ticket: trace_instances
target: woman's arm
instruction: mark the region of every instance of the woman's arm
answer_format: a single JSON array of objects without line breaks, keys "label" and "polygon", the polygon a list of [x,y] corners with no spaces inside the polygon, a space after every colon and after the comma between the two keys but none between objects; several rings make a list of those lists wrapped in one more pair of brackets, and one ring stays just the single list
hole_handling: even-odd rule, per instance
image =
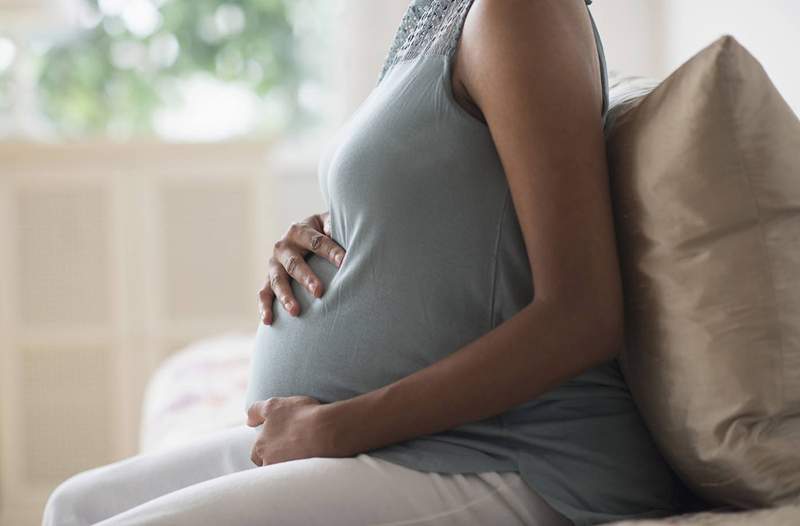
[{"label": "woman's arm", "polygon": [[605,146],[600,117],[602,100],[598,56],[584,0],[543,0],[531,1],[477,0],[466,20],[453,73],[485,118],[502,161],[523,235],[535,283],[535,300],[517,314],[477,340],[428,367],[380,389],[353,398],[318,407],[328,428],[335,430],[335,450],[346,456],[423,435],[438,432],[503,412],[616,355],[623,345],[623,304],[606,167]]}]

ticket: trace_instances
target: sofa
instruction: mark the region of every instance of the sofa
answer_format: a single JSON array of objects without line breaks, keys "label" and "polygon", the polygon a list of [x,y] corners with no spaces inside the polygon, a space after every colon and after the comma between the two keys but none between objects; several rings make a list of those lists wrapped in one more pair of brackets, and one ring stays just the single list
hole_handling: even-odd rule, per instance
[{"label": "sofa", "polygon": [[[254,334],[233,332],[197,341],[179,350],[160,365],[152,375],[145,391],[139,445],[140,452],[150,452],[176,445],[189,443],[198,436],[228,427],[245,423],[243,405]],[[800,522],[800,503],[771,509],[741,511],[720,507],[687,513],[665,519],[616,522],[613,526],[798,526]],[[698,501],[693,501],[691,506],[696,507]]]},{"label": "sofa", "polygon": [[[786,106],[758,62],[730,36],[721,37],[662,81],[610,72],[610,110],[606,125],[610,172],[626,301],[627,344],[620,361],[634,398],[662,452],[686,486],[685,512],[669,518],[615,522],[614,526],[721,525],[800,526],[800,396],[800,328],[796,314],[800,309],[800,210],[800,121]],[[188,442],[200,435],[246,422],[243,405],[254,333],[230,333],[192,343],[169,358],[154,373],[145,392],[140,441],[142,453]]]}]

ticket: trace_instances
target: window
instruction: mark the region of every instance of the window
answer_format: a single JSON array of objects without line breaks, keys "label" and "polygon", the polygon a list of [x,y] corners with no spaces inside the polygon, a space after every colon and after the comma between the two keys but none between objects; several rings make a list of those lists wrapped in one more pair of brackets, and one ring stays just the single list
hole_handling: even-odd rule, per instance
[{"label": "window", "polygon": [[323,119],[326,100],[324,56],[331,23],[324,23],[332,9],[325,0],[87,0],[78,11],[76,27],[68,36],[24,42],[7,38],[0,39],[0,110],[6,117],[14,103],[13,96],[22,90],[11,88],[12,69],[23,68],[32,72],[30,90],[35,91],[36,112],[28,118],[44,122],[52,134],[63,139],[107,136],[115,138],[154,137],[169,140],[216,140],[246,136],[263,137],[310,128]]}]

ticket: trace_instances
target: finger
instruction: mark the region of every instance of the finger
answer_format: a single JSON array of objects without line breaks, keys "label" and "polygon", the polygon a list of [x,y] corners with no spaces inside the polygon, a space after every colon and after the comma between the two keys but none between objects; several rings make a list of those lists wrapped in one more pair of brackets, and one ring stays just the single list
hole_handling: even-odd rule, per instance
[{"label": "finger", "polygon": [[259,292],[259,308],[261,321],[267,325],[271,325],[273,321],[273,316],[272,307],[275,297],[269,282]]},{"label": "finger", "polygon": [[283,306],[286,311],[293,316],[297,316],[300,312],[299,303],[294,296],[289,281],[289,277],[284,266],[273,257],[270,261],[269,268],[269,283],[275,296]]},{"label": "finger", "polygon": [[288,248],[284,248],[277,253],[277,257],[284,267],[288,275],[290,276],[303,286],[308,289],[311,294],[316,297],[320,297],[322,293],[322,283],[300,253],[295,250]]},{"label": "finger", "polygon": [[247,411],[247,425],[251,427],[256,427],[261,424],[265,421],[263,414],[263,405],[261,401],[256,401],[251,403]]},{"label": "finger", "polygon": [[323,232],[321,232],[308,223],[295,223],[290,229],[287,238],[288,243],[293,244],[301,249],[313,252],[317,255],[325,258],[337,267],[341,266],[341,260],[344,258],[345,252],[343,248],[331,238]]},{"label": "finger", "polygon": [[257,466],[262,466],[262,460],[256,450],[255,444],[251,450],[250,460]]},{"label": "finger", "polygon": [[323,233],[330,237],[332,235],[331,230],[331,220],[329,211],[324,213],[320,215],[322,221]]},{"label": "finger", "polygon": [[325,258],[337,267],[340,267],[345,254],[345,250],[329,236],[321,232],[313,231],[309,234],[308,241],[308,249],[320,256]]}]

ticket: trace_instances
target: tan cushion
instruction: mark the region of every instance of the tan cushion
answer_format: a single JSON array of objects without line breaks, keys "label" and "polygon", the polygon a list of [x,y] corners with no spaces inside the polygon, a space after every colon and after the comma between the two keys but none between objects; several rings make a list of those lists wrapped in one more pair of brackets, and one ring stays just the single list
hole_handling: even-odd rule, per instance
[{"label": "tan cushion", "polygon": [[652,90],[612,108],[607,133],[612,192],[625,293],[627,346],[621,356],[623,371],[646,422],[666,458],[693,491],[713,503],[749,507],[782,504],[800,498],[800,122],[777,91],[759,63],[732,36],[725,35],[697,54]]}]

